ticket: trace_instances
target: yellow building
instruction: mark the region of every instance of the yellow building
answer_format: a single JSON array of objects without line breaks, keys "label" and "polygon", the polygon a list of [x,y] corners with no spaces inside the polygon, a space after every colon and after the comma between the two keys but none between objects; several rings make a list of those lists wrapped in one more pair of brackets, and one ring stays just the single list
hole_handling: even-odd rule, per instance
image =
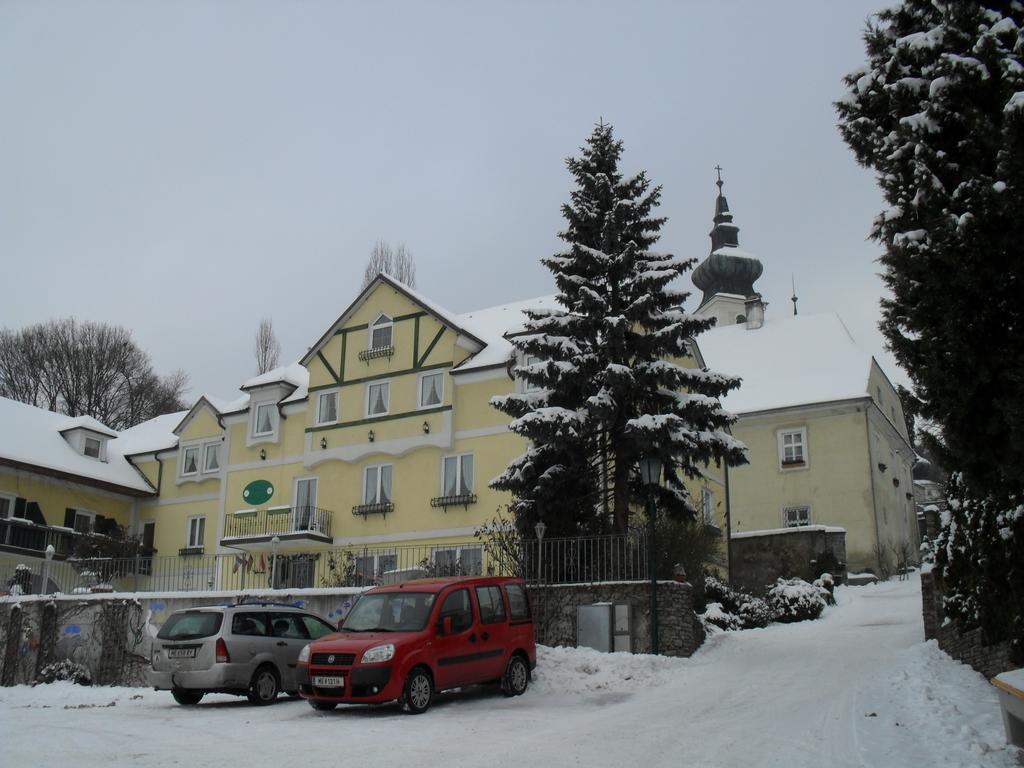
[{"label": "yellow building", "polygon": [[698,315],[717,318],[717,326],[696,339],[702,359],[712,370],[742,377],[742,387],[723,398],[723,407],[739,416],[732,433],[749,448],[750,463],[728,472],[732,534],[809,525],[839,526],[846,530],[848,569],[886,572],[907,556],[916,559],[917,528],[911,471],[916,458],[908,438],[901,402],[892,384],[874,358],[860,350],[836,314],[797,315],[795,296],[792,316],[766,317],[763,302],[752,286],[763,270],[761,262],[738,246],[738,233],[720,185],[710,256],[694,270],[694,283],[704,291]]},{"label": "yellow building", "polygon": [[[115,511],[90,500],[88,505],[142,536],[158,555],[144,567],[144,588],[186,589],[285,586],[293,588],[358,583],[421,573],[480,572],[493,566],[474,533],[503,509],[510,499],[488,485],[527,444],[508,429],[508,417],[490,405],[491,398],[524,386],[512,374],[516,353],[507,336],[522,330],[524,308],[552,306],[550,297],[454,315],[384,274],[363,291],[299,362],[245,381],[241,397],[229,402],[204,394],[187,413],[160,417],[116,436],[106,430],[107,447],[100,459],[77,458],[119,473],[126,488]],[[720,476],[710,471],[692,490],[710,524],[722,525],[724,493]],[[64,519],[46,510],[46,524],[59,526]]]}]

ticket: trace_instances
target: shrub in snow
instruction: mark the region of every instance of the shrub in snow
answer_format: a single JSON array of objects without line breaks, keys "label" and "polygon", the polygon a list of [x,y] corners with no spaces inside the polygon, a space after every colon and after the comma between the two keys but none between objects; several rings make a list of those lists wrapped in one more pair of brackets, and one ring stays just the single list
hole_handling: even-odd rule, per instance
[{"label": "shrub in snow", "polygon": [[[719,611],[731,618],[715,621],[707,617],[708,611],[704,615],[705,621],[723,629],[746,629],[764,627],[774,620],[774,615],[771,607],[765,600],[734,590],[713,576],[705,576],[705,595],[710,602],[707,609],[716,604]],[[725,626],[730,623],[735,625]]]},{"label": "shrub in snow", "polygon": [[834,592],[835,584],[831,573],[823,573],[818,579],[813,582],[813,586],[817,587],[820,591],[827,605],[835,605]]},{"label": "shrub in snow", "polygon": [[742,629],[761,628],[766,626],[776,619],[774,612],[768,603],[763,599],[747,595],[742,595],[747,599],[739,605],[738,616]]},{"label": "shrub in snow", "polygon": [[768,592],[767,601],[778,622],[796,622],[818,618],[826,606],[826,602],[819,588],[800,579],[783,579],[779,578]]},{"label": "shrub in snow", "polygon": [[707,604],[704,613],[699,616],[704,626],[711,625],[724,630],[733,630],[740,629],[740,621],[737,616],[724,610],[721,603],[715,602]]},{"label": "shrub in snow", "polygon": [[88,669],[81,664],[67,659],[44,666],[37,678],[37,683],[50,683],[67,680],[80,685],[91,685],[91,675]]}]

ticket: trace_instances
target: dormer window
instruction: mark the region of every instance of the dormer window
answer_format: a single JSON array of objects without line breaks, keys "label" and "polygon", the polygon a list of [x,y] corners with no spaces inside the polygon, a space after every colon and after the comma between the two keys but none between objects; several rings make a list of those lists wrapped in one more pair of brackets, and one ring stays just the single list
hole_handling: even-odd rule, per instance
[{"label": "dormer window", "polygon": [[370,327],[369,349],[374,350],[393,346],[393,322],[391,318],[384,314],[380,314]]},{"label": "dormer window", "polygon": [[276,404],[272,403],[264,403],[256,406],[252,433],[254,437],[269,435],[273,434],[275,427],[275,418]]},{"label": "dormer window", "polygon": [[93,458],[100,459],[102,450],[102,441],[95,438],[85,437],[83,452],[85,456]]}]

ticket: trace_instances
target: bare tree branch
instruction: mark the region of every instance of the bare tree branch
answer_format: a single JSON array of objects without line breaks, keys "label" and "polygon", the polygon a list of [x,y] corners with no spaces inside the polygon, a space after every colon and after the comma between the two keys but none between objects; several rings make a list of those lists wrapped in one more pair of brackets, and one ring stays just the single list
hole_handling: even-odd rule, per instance
[{"label": "bare tree branch", "polygon": [[265,316],[260,322],[255,338],[254,353],[257,363],[257,376],[277,367],[279,359],[281,347],[274,332],[271,318]]},{"label": "bare tree branch", "polygon": [[387,274],[410,287],[415,289],[416,277],[416,270],[412,255],[404,243],[400,243],[394,250],[387,241],[379,240],[373,246],[365,269],[361,286],[361,290],[366,288],[379,274],[383,273]]}]

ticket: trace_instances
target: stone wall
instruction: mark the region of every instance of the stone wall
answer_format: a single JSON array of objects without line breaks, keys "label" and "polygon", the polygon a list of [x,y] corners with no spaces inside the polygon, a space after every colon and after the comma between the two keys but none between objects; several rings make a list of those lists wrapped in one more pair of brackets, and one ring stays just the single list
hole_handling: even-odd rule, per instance
[{"label": "stone wall", "polygon": [[161,593],[62,595],[57,597],[33,596],[3,599],[0,603],[0,649],[3,653],[0,670],[0,686],[32,683],[46,663],[68,659],[84,665],[96,684],[145,686],[152,642],[165,619],[176,610],[200,606],[232,604],[243,599],[249,602],[276,602],[304,607],[336,624],[347,612],[361,589],[301,590],[262,595],[254,591],[242,595],[227,592],[207,593]]},{"label": "stone wall", "polygon": [[1014,657],[1010,645],[1007,641],[986,646],[980,628],[961,631],[956,621],[946,618],[943,611],[943,596],[939,580],[931,570],[922,570],[921,575],[922,608],[925,640],[935,639],[941,649],[951,657],[968,665],[989,679],[1000,673],[1021,666]]},{"label": "stone wall", "polygon": [[812,583],[824,571],[830,571],[838,584],[846,581],[846,532],[842,528],[827,526],[807,526],[803,527],[755,531],[734,534],[731,539],[731,562],[730,583],[734,588],[756,595],[763,595],[777,579],[797,577]]},{"label": "stone wall", "polygon": [[[650,582],[612,582],[595,584],[532,586],[530,591],[534,612],[537,642],[553,646],[575,646],[577,637],[577,606],[599,603],[629,604],[632,608],[632,650],[636,653],[647,653],[651,652],[650,609]],[[657,587],[659,638],[660,654],[674,656],[691,656],[704,640],[703,629],[693,611],[691,584],[662,580]]]}]

